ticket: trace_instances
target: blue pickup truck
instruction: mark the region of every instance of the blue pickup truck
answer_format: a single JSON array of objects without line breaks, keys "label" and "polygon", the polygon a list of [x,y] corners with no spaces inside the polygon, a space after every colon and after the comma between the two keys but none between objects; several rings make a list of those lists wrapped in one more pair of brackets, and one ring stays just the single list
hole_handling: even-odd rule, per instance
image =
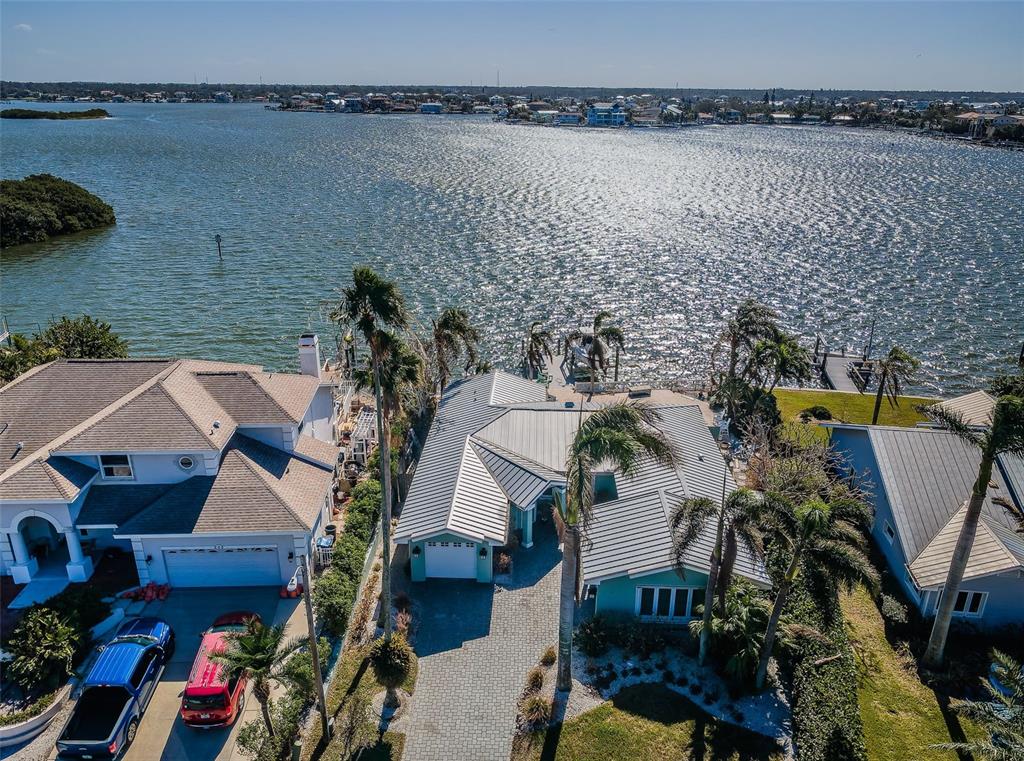
[{"label": "blue pickup truck", "polygon": [[83,691],[56,743],[59,759],[115,759],[134,741],[143,714],[174,650],[174,634],[167,622],[154,618],[139,618],[123,623],[114,638],[103,648],[83,683]]}]

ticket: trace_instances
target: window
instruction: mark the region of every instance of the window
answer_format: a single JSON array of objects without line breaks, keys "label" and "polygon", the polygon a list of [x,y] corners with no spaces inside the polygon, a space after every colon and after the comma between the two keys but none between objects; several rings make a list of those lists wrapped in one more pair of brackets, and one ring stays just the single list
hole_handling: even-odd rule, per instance
[{"label": "window", "polygon": [[695,616],[694,605],[702,604],[704,590],[685,587],[638,587],[637,592],[635,612],[642,619],[663,622],[678,622],[685,621]]},{"label": "window", "polygon": [[104,479],[129,479],[133,478],[133,472],[130,457],[124,453],[120,455],[100,455],[99,458],[102,472]]},{"label": "window", "polygon": [[598,473],[594,479],[594,503],[599,504],[605,502],[612,501],[618,498],[616,484],[614,474],[610,473]]},{"label": "window", "polygon": [[961,590],[958,593],[956,602],[954,606],[954,613],[967,617],[981,617],[987,597],[987,593],[979,592],[965,591]]},{"label": "window", "polygon": [[130,681],[131,686],[137,690],[141,685],[148,671],[151,664],[154,660],[157,654],[156,650],[151,650],[143,655],[132,674]]},{"label": "window", "polygon": [[885,521],[883,527],[884,532],[891,545],[894,542],[896,534],[893,528],[888,521]]}]

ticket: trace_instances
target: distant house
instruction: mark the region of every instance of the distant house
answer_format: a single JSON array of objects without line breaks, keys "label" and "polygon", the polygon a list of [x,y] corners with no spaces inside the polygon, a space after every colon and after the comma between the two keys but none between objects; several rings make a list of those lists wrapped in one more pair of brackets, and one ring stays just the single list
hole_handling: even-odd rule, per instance
[{"label": "distant house", "polygon": [[700,124],[710,124],[714,122],[714,115],[710,113],[706,112],[700,112],[697,116],[697,122]]},{"label": "distant house", "polygon": [[554,119],[554,124],[562,126],[577,126],[580,122],[580,114],[577,112],[559,112]]},{"label": "distant house", "polygon": [[533,112],[532,119],[535,122],[541,124],[552,124],[556,116],[558,116],[559,112],[555,110],[547,109]]},{"label": "distant house", "polygon": [[[553,495],[565,488],[566,451],[580,423],[598,407],[587,404],[583,409],[548,400],[544,386],[499,371],[458,380],[446,389],[429,432],[395,534],[395,542],[408,547],[412,581],[455,578],[491,583],[495,551],[516,534],[523,548],[531,548],[536,541],[556,542],[550,523]],[[581,556],[582,580],[598,612],[627,614],[658,623],[684,623],[695,616],[695,606],[702,601],[717,526],[709,525],[684,559],[685,574],[675,571],[668,515],[680,500],[689,496],[720,500],[723,479],[730,490],[736,486],[698,405],[657,407],[659,427],[683,455],[675,468],[646,459],[629,478],[613,472],[598,472],[595,478],[595,508]],[[759,587],[769,586],[763,566],[741,548],[735,573]],[[537,521],[548,524],[543,534]]]},{"label": "distant house", "polygon": [[626,125],[626,113],[619,103],[595,103],[588,107],[586,118],[588,126],[595,127],[620,127]]},{"label": "distant house", "polygon": [[537,100],[527,103],[527,107],[531,112],[535,112],[547,110],[552,110],[551,104],[545,101]]},{"label": "distant house", "polygon": [[757,113],[749,114],[747,118],[747,123],[761,124],[765,124],[769,123],[770,119],[769,115],[762,112]]},{"label": "distant house", "polygon": [[855,118],[848,114],[837,114],[832,117],[832,122],[836,124],[843,125],[849,125],[855,122]]},{"label": "distant house", "polygon": [[[867,483],[876,509],[872,534],[893,576],[923,616],[935,615],[980,462],[979,452],[945,430],[927,427],[905,428],[827,424],[831,431],[831,441],[861,482]],[[1024,516],[1024,459],[1005,455],[997,459],[983,509],[977,536],[954,608],[955,616],[985,629],[1024,622],[1024,541],[1017,521]]]},{"label": "distant house", "polygon": [[214,94],[214,100],[219,103],[232,103],[234,99],[231,93],[226,91],[221,91]]},{"label": "distant house", "polygon": [[776,124],[791,124],[794,122],[795,118],[793,114],[780,112],[771,114],[771,121]]},{"label": "distant house", "polygon": [[718,112],[717,116],[718,120],[724,123],[737,124],[742,121],[743,115],[740,111],[733,109],[727,109]]},{"label": "distant house", "polygon": [[482,104],[478,104],[473,107],[473,114],[490,114],[494,112],[491,106]]},{"label": "distant house", "polygon": [[504,96],[498,95],[494,95],[489,98],[489,103],[492,107],[497,108],[504,107],[506,104],[506,100]]},{"label": "distant house", "polygon": [[425,102],[419,105],[419,110],[421,114],[439,114],[443,113],[444,105],[439,102]]}]

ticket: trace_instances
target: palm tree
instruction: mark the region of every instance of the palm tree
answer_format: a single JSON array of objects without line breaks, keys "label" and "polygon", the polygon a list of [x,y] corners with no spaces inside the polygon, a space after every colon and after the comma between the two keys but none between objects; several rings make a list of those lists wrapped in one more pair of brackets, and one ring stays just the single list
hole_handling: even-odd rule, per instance
[{"label": "palm tree", "polygon": [[716,641],[716,647],[731,654],[725,664],[725,672],[738,681],[745,682],[754,674],[771,609],[770,603],[749,584],[739,583],[729,588],[725,604],[708,623],[706,618],[692,620],[689,625],[690,632],[703,640],[709,628],[711,637]]},{"label": "palm tree", "polygon": [[465,369],[467,371],[477,363],[477,345],[479,334],[476,328],[471,324],[468,312],[460,308],[450,307],[443,310],[438,318],[432,321],[433,352],[438,374],[440,393],[443,394],[451,373],[451,363],[463,353],[466,357]]},{"label": "palm tree", "polygon": [[991,699],[984,701],[956,700],[952,702],[953,710],[986,730],[987,738],[971,742],[942,744],[933,747],[951,750],[995,761],[1013,761],[1024,758],[1024,667],[1019,661],[997,650],[993,654],[993,675],[1002,689],[993,684],[989,679],[983,679],[982,684]]},{"label": "palm tree", "polygon": [[[405,390],[416,385],[420,380],[423,361],[419,355],[393,331],[381,331],[379,344],[381,352],[380,378],[383,406],[386,424],[390,426],[390,420],[400,413],[402,406],[402,395]],[[353,379],[357,390],[368,390],[374,388],[374,374],[371,365],[357,368],[353,371]]]},{"label": "palm tree", "polygon": [[887,396],[891,405],[898,406],[901,393],[901,386],[910,380],[920,365],[920,361],[913,357],[902,348],[895,346],[889,352],[886,357],[878,361],[875,369],[879,376],[878,388],[875,401],[871,425],[877,425],[883,395]]},{"label": "palm tree", "polygon": [[800,344],[796,336],[787,333],[777,328],[772,328],[769,337],[758,342],[754,349],[755,363],[764,374],[763,383],[770,381],[767,390],[770,394],[781,380],[803,383],[812,377],[811,359],[808,350]]},{"label": "palm tree", "polygon": [[565,492],[554,490],[554,510],[563,546],[559,620],[559,643],[557,689],[564,691],[571,690],[571,663],[574,610],[579,588],[579,552],[594,506],[594,472],[597,467],[609,467],[627,477],[633,474],[645,459],[651,458],[669,465],[676,461],[674,445],[655,427],[660,418],[656,411],[639,402],[622,402],[603,407],[582,421],[567,452]]},{"label": "palm tree", "polygon": [[624,349],[625,335],[619,327],[611,325],[604,325],[605,321],[613,316],[610,311],[600,311],[595,316],[592,324],[590,333],[586,334],[579,330],[572,331],[567,338],[567,350],[572,341],[587,341],[587,355],[588,363],[591,373],[591,381],[595,381],[599,373],[606,377],[611,363],[609,355],[612,346],[615,346],[616,368],[616,379],[617,375],[619,352]]},{"label": "palm tree", "polygon": [[778,497],[771,495],[767,499],[780,501],[777,509],[772,510],[773,534],[788,545],[792,555],[787,569],[777,584],[777,592],[761,649],[755,679],[757,690],[763,689],[766,680],[768,664],[773,651],[780,618],[792,586],[802,569],[820,587],[836,588],[841,585],[849,587],[861,580],[874,592],[879,586],[879,577],[868,556],[864,533],[873,518],[870,509],[859,500],[846,498],[835,500],[830,505],[817,498],[810,499],[793,509]]},{"label": "palm tree", "polygon": [[353,269],[353,285],[344,289],[342,303],[331,313],[331,318],[353,324],[362,334],[370,350],[374,382],[377,430],[380,453],[382,489],[382,599],[386,601],[384,608],[384,636],[389,640],[394,626],[391,605],[391,545],[390,538],[392,503],[391,468],[388,416],[384,412],[381,377],[382,365],[385,360],[385,334],[388,329],[398,330],[408,328],[408,317],[402,294],[394,283],[381,277],[369,267],[360,266]]},{"label": "palm tree", "polygon": [[530,324],[526,338],[525,353],[530,379],[535,378],[540,370],[544,365],[544,359],[553,360],[553,355],[550,347],[551,335],[550,331],[542,328],[542,322],[535,321]]},{"label": "palm tree", "polygon": [[745,488],[731,492],[721,505],[708,498],[690,498],[682,500],[674,510],[670,518],[670,527],[673,539],[674,566],[681,576],[685,575],[685,556],[711,520],[716,521],[716,537],[709,563],[708,577],[704,595],[702,625],[700,636],[699,663],[704,664],[708,653],[710,639],[713,595],[717,590],[720,613],[724,610],[727,590],[730,584],[739,545],[742,544],[753,557],[763,556],[763,539],[759,525],[764,502],[757,493]]},{"label": "palm tree", "polygon": [[254,696],[259,703],[269,736],[274,737],[275,733],[270,713],[271,687],[274,682],[287,687],[293,686],[308,687],[298,675],[296,669],[288,669],[287,662],[291,655],[302,646],[304,638],[285,641],[284,624],[267,626],[254,616],[247,620],[243,631],[228,633],[225,638],[227,645],[225,649],[210,654],[211,660],[224,666],[225,678],[230,681],[245,676],[251,682]]},{"label": "palm tree", "polygon": [[1024,457],[1024,398],[1007,395],[997,398],[993,408],[991,425],[982,432],[967,426],[959,415],[935,406],[928,411],[934,419],[967,444],[979,450],[981,455],[977,478],[967,504],[966,514],[954,550],[923,662],[928,668],[937,669],[942,665],[947,636],[959,590],[973,546],[996,458],[1003,453]]}]

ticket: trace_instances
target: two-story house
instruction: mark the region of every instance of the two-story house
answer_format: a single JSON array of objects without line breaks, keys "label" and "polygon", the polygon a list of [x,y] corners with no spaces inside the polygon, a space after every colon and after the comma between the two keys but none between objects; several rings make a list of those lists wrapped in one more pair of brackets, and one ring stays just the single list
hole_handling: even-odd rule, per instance
[{"label": "two-story house", "polygon": [[291,580],[321,526],[330,521],[331,493],[340,449],[332,441],[336,411],[334,387],[322,373],[317,336],[308,334],[299,339],[301,374],[268,373],[259,366],[194,360],[62,360],[34,368],[0,390],[0,572],[21,583],[47,578],[51,583],[86,580],[93,572],[94,554],[114,545],[133,552],[140,580],[185,587],[278,585]]}]

